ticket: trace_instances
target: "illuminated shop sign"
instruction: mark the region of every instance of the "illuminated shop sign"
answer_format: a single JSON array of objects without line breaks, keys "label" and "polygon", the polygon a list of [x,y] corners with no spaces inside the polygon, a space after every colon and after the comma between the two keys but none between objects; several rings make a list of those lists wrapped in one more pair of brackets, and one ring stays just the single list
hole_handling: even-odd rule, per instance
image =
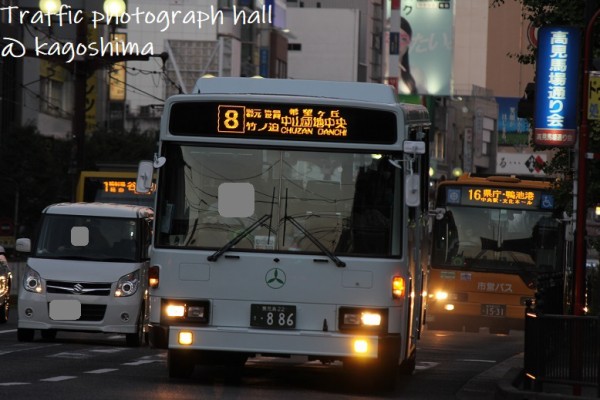
[{"label": "illuminated shop sign", "polygon": [[542,209],[547,209],[549,210],[554,208],[554,199],[553,195],[537,190],[514,188],[507,188],[489,187],[473,186],[471,187],[447,188],[446,201],[447,205],[466,205],[487,206],[497,208]]},{"label": "illuminated shop sign", "polygon": [[212,136],[260,139],[301,140],[339,142],[392,144],[397,142],[397,127],[396,116],[393,112],[364,108],[305,104],[241,102],[220,103],[216,102],[181,102],[172,105],[169,122],[169,132],[174,135],[193,136]]},{"label": "illuminated shop sign", "polygon": [[536,63],[536,93],[533,141],[536,145],[565,147],[573,146],[576,140],[577,118],[578,69],[580,45],[580,31],[573,27],[553,27],[548,26],[539,28],[538,35],[538,53]]}]

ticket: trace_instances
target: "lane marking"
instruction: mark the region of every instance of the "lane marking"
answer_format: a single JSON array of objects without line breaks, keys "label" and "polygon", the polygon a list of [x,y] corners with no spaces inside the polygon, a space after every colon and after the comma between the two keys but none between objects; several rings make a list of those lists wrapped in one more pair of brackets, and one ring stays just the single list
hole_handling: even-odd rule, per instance
[{"label": "lane marking", "polygon": [[138,361],[126,363],[121,364],[121,365],[132,366],[137,366],[152,363],[158,362],[162,362],[162,360],[140,360]]},{"label": "lane marking", "polygon": [[72,352],[60,352],[62,353],[51,354],[53,355],[48,355],[45,357],[52,358],[56,358],[75,359],[82,359],[91,357],[91,355],[86,354],[82,353]]},{"label": "lane marking", "polygon": [[471,362],[488,363],[494,363],[498,362],[496,360],[480,359],[459,359],[456,361],[467,362]]},{"label": "lane marking", "polygon": [[33,350],[41,349],[50,347],[59,346],[62,344],[47,344],[49,345],[44,345],[40,346],[30,347],[30,345],[19,345],[22,346],[28,346],[26,347],[19,348],[12,350],[10,350],[0,351],[0,356],[17,352]]},{"label": "lane marking", "polygon": [[114,368],[103,368],[105,369],[100,369],[88,371],[87,371],[83,373],[90,374],[102,374],[111,372],[116,371],[118,371],[118,369]]},{"label": "lane marking", "polygon": [[49,382],[58,382],[78,378],[75,376],[57,376],[55,377],[43,379],[40,379],[40,381]]},{"label": "lane marking", "polygon": [[422,362],[417,362],[417,364],[415,366],[415,370],[419,370],[420,371],[432,368],[440,364],[438,362],[434,362],[420,361]]},{"label": "lane marking", "polygon": [[14,333],[17,332],[17,329],[14,329],[10,330],[4,330],[0,331],[0,334],[10,333]]},{"label": "lane marking", "polygon": [[120,348],[115,348],[113,349],[109,348],[107,349],[92,349],[88,351],[93,352],[102,353],[106,353],[110,354],[120,352],[125,351],[128,349]]},{"label": "lane marking", "polygon": [[32,383],[26,382],[7,382],[3,383],[0,383],[0,386],[14,386],[25,385],[29,385]]}]

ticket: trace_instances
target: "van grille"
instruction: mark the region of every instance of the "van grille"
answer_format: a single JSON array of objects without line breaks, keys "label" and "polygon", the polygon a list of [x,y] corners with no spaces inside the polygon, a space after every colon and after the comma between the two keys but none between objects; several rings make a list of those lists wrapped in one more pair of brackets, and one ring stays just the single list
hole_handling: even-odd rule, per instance
[{"label": "van grille", "polygon": [[81,316],[78,321],[103,321],[107,306],[106,305],[86,304],[81,304]]},{"label": "van grille", "polygon": [[46,287],[47,293],[63,294],[84,295],[109,296],[111,292],[111,283],[89,283],[75,282],[53,281],[46,281]]},{"label": "van grille", "polygon": [[[101,304],[81,304],[81,316],[76,321],[103,321],[106,311],[107,305]],[[47,306],[49,307],[50,302]]]}]

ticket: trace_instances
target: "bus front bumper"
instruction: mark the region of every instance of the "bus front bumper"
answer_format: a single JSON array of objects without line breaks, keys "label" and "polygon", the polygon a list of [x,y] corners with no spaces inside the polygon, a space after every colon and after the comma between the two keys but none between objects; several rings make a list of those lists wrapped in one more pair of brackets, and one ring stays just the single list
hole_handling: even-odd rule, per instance
[{"label": "bus front bumper", "polygon": [[379,354],[400,350],[400,335],[390,335],[383,337],[373,335],[347,334],[336,332],[323,332],[288,330],[273,330],[242,328],[223,328],[175,326],[168,327],[153,325],[150,330],[150,341],[153,346],[161,348],[235,352],[251,354],[281,354],[315,356],[338,358],[358,357],[368,359],[375,359],[380,358]]}]

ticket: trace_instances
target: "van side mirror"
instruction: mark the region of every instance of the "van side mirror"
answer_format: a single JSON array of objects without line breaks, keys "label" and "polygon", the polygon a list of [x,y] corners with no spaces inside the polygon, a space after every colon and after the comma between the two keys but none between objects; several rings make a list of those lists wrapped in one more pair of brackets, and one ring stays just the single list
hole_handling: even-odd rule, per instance
[{"label": "van side mirror", "polygon": [[141,161],[138,166],[138,170],[136,182],[136,193],[142,193],[147,194],[151,192],[152,188],[152,183],[154,171],[154,166],[152,161]]}]

